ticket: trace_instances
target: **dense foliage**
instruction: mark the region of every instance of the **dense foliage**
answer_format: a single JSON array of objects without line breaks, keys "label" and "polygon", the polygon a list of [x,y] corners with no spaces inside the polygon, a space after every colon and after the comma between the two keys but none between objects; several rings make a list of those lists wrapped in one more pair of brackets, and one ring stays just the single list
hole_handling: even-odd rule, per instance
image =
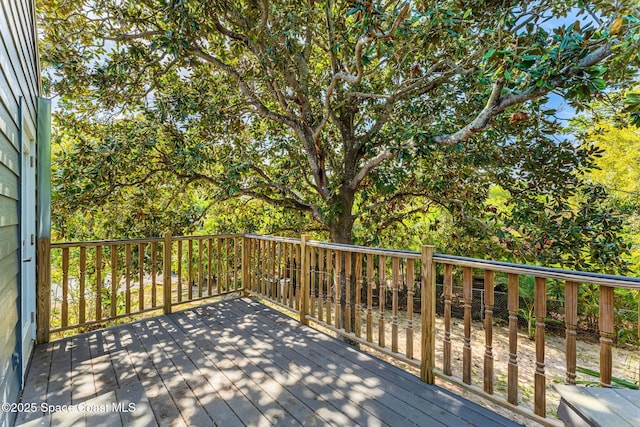
[{"label": "dense foliage", "polygon": [[[283,219],[277,227],[325,229],[333,241],[371,243],[417,230],[425,241],[442,235],[443,251],[500,254],[574,267],[592,264],[612,272],[624,269],[620,219],[605,208],[603,190],[586,182],[581,172],[591,169],[597,148],[557,139],[559,126],[545,100],[554,91],[578,109],[613,85],[624,88],[633,78],[639,58],[640,24],[637,2],[540,1],[459,2],[263,1],[77,1],[41,3],[42,45],[48,90],[60,97],[58,122],[67,145],[58,161],[59,205],[62,217],[89,204],[114,206],[104,215],[131,219],[113,231],[137,233],[195,223],[216,209],[208,203],[236,199],[225,207],[246,204]],[[502,204],[491,203],[490,191],[501,193]],[[159,220],[140,226],[134,222],[151,218]]]}]

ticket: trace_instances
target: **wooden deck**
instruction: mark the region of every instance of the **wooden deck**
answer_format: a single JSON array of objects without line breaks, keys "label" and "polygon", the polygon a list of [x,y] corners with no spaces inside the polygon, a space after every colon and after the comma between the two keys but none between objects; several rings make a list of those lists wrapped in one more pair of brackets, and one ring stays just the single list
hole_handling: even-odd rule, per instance
[{"label": "wooden deck", "polygon": [[[239,298],[76,336],[36,347],[21,403],[39,411],[19,413],[16,425],[110,425],[210,426],[265,425],[468,426],[510,426],[516,424],[480,406],[434,386],[427,385],[411,374],[349,346],[248,298]],[[71,405],[43,409],[55,411],[44,413],[40,410],[44,405]]]}]

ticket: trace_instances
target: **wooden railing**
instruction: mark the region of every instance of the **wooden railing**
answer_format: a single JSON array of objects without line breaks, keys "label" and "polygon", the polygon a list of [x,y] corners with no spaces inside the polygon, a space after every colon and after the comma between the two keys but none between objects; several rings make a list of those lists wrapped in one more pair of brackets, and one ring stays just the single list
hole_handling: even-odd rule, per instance
[{"label": "wooden railing", "polygon": [[[163,238],[57,243],[51,244],[45,253],[50,257],[50,280],[39,283],[39,298],[46,299],[38,306],[46,309],[49,313],[39,313],[38,338],[40,342],[47,341],[50,334],[57,334],[72,330],[82,331],[104,325],[108,322],[162,309],[166,313],[170,313],[173,306],[242,290],[242,236],[230,235],[175,237],[168,234]],[[40,257],[40,265],[48,262]]]},{"label": "wooden railing", "polygon": [[[433,247],[423,246],[422,253],[336,244],[316,241],[246,234],[219,236],[175,237],[168,235],[163,239],[152,239],[51,244],[51,273],[54,280],[39,285],[40,294],[50,299],[38,305],[52,311],[38,315],[50,321],[38,326],[38,336],[45,341],[53,333],[100,326],[107,321],[159,309],[169,314],[175,305],[234,292],[252,295],[288,309],[305,324],[314,323],[331,330],[351,341],[368,346],[413,368],[426,383],[434,383],[436,377],[478,394],[491,401],[544,424],[558,423],[547,417],[547,370],[545,351],[547,288],[550,282],[564,284],[565,310],[563,318],[566,335],[564,383],[576,384],[576,334],[578,318],[578,294],[581,286],[587,284],[599,287],[600,386],[612,387],[612,348],[614,335],[614,288],[640,289],[640,279],[528,266],[435,254]],[[535,350],[531,362],[525,361],[519,347],[520,277],[532,278],[534,287],[533,304]],[[494,345],[494,290],[499,281],[506,286],[508,318],[508,351],[500,354]],[[474,338],[472,312],[478,305],[472,298],[475,283],[482,282],[482,336]],[[496,361],[506,360],[505,386],[497,387]],[[529,384],[534,388],[532,407],[523,406],[522,388]],[[522,378],[522,363],[534,363],[533,377]],[[482,366],[474,366],[472,355],[482,353]],[[459,339],[453,331],[455,324],[462,321]],[[442,281],[442,293],[436,293],[436,278]],[[442,316],[436,316],[436,300],[442,307]],[[461,295],[454,293],[461,281]],[[462,312],[453,315],[453,307]]]},{"label": "wooden railing", "polygon": [[[614,334],[614,288],[640,289],[640,279],[520,265],[435,254],[432,247],[424,246],[422,253],[345,245],[314,241],[250,235],[246,235],[250,261],[249,276],[250,292],[274,303],[286,306],[297,313],[302,323],[312,322],[329,329],[351,341],[365,345],[417,369],[423,381],[433,383],[435,377],[454,384],[543,424],[554,425],[558,422],[547,417],[547,393],[549,386],[546,376],[545,346],[547,289],[549,281],[564,284],[565,304],[564,322],[566,334],[565,359],[565,384],[576,384],[576,354],[578,291],[580,286],[588,284],[599,286],[600,383],[601,387],[612,387],[612,347]],[[532,356],[535,367],[532,378],[524,378],[519,369],[523,363],[530,363],[519,350],[519,279],[526,276],[532,278],[534,285],[533,305],[535,350]],[[507,287],[508,333],[508,354],[498,354],[494,348],[494,290],[498,280]],[[479,276],[483,284],[482,305],[484,336],[479,349],[472,338],[472,295],[474,282]],[[453,352],[454,343],[452,307],[454,298],[463,303],[461,354]],[[505,392],[496,390],[494,363],[496,359],[507,359]],[[533,407],[525,406],[520,391],[531,383],[533,391]],[[439,298],[444,306],[440,330],[436,330],[436,302]],[[472,352],[481,352],[483,360],[482,367],[472,366]],[[462,284],[461,295],[453,295],[454,281]],[[436,276],[442,280],[443,292],[436,295]],[[457,373],[453,367],[452,358],[462,359]],[[481,386],[475,385],[473,380],[479,375],[473,371],[481,371]],[[436,343],[435,335],[442,335],[442,342]]]}]

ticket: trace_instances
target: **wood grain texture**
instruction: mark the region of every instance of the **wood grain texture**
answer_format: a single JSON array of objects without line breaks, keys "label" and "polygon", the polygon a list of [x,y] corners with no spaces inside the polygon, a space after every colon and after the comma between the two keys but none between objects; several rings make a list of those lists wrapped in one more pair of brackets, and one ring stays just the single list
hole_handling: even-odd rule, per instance
[{"label": "wood grain texture", "polygon": [[614,332],[614,288],[605,286],[600,286],[599,314],[600,344],[600,386],[608,388],[611,387],[612,367],[612,351]]},{"label": "wood grain texture", "polygon": [[578,308],[578,291],[579,283],[568,281],[565,284],[565,318],[566,340],[565,354],[566,360],[566,383],[572,385],[576,385],[576,377],[577,355],[576,348]]},{"label": "wood grain texture", "polygon": [[444,296],[444,327],[443,350],[443,370],[444,374],[450,376],[452,375],[451,352],[452,345],[451,340],[451,309],[452,299],[453,277],[453,266],[449,264],[444,264],[444,282],[443,286]]},{"label": "wood grain texture", "polygon": [[515,274],[508,274],[508,302],[509,324],[509,349],[508,372],[507,400],[512,404],[517,405],[518,399],[518,362],[517,347],[518,323],[519,289],[518,290],[519,277]]},{"label": "wood grain texture", "polygon": [[546,279],[541,277],[536,277],[534,284],[534,293],[535,315],[536,320],[535,331],[536,366],[534,377],[534,413],[542,417],[546,417],[546,386],[545,363],[545,329],[546,307]]},{"label": "wood grain texture", "polygon": [[63,418],[62,412],[49,419],[41,413],[22,420],[16,425],[50,425],[54,422],[88,425],[138,426],[243,425],[297,425],[462,426],[516,426],[512,422],[443,389],[423,383],[419,378],[247,298],[239,298],[210,304],[187,310],[88,333],[37,347],[24,394],[25,398],[42,399],[49,403],[67,404],[81,402],[108,404],[131,401],[141,406],[133,413],[74,418]]},{"label": "wood grain texture", "polygon": [[484,309],[485,315],[484,323],[485,331],[485,343],[484,366],[484,376],[483,387],[485,392],[492,395],[494,391],[494,368],[493,345],[493,320],[494,298],[494,287],[495,275],[493,271],[486,270],[484,274],[484,297],[485,305]]},{"label": "wood grain texture", "polygon": [[465,384],[471,384],[471,358],[472,354],[471,341],[471,312],[473,277],[473,272],[472,268],[466,267],[463,270],[463,292],[464,314],[463,363],[463,372],[462,379]]},{"label": "wood grain texture", "polygon": [[421,313],[422,323],[421,352],[422,358],[420,368],[420,378],[428,384],[434,384],[435,378],[433,370],[435,366],[435,330],[436,324],[435,320],[436,310],[435,302],[436,296],[436,280],[435,263],[433,262],[434,246],[423,246],[421,260],[422,270]]}]

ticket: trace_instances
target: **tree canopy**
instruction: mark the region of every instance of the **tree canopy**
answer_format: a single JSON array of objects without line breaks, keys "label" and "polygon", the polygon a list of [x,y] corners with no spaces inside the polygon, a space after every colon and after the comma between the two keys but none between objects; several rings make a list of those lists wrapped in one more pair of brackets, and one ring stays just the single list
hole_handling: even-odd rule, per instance
[{"label": "tree canopy", "polygon": [[[209,186],[212,196],[222,198],[247,196],[286,209],[300,211],[329,232],[331,240],[352,243],[354,230],[372,230],[435,210],[445,212],[469,233],[493,234],[504,246],[514,234],[531,236],[530,248],[549,240],[543,230],[559,226],[569,230],[581,216],[594,216],[594,211],[572,209],[579,214],[552,217],[583,192],[585,202],[599,195],[584,185],[580,171],[590,169],[595,148],[557,139],[559,126],[546,102],[548,93],[558,93],[577,109],[612,87],[627,87],[634,78],[639,60],[640,24],[637,1],[542,1],[531,3],[512,1],[399,2],[395,1],[162,1],[80,0],[40,4],[42,47],[49,91],[60,96],[59,124],[83,127],[86,119],[117,123],[136,136],[120,138],[108,146],[113,160],[94,165],[96,177],[115,180],[134,171],[147,182],[166,173],[184,182]],[[507,192],[508,210],[485,204],[492,184]],[[88,196],[96,194],[89,183],[77,191]],[[593,238],[581,236],[579,240],[582,247],[592,245]],[[510,215],[496,220],[491,224],[492,214]],[[523,224],[535,233],[516,229]],[[594,233],[607,224],[594,224]]]}]

